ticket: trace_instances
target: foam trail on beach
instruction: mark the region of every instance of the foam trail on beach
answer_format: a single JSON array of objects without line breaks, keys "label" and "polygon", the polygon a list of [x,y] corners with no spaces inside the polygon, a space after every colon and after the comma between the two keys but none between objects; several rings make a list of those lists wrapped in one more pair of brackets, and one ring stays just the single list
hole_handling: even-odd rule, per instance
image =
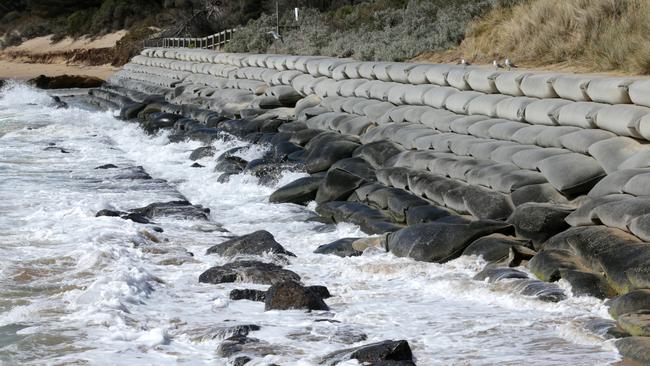
[{"label": "foam trail on beach", "polygon": [[[275,187],[260,186],[255,177],[239,174],[226,183],[218,183],[214,157],[198,160],[206,168],[192,168],[189,153],[202,144],[195,141],[170,143],[166,134],[149,137],[134,124],[115,120],[110,113],[93,111],[73,105],[70,109],[53,109],[46,93],[15,84],[0,92],[0,234],[0,357],[0,362],[30,364],[87,362],[91,364],[226,364],[215,353],[220,342],[219,329],[233,324],[258,324],[263,328],[250,335],[268,343],[275,353],[250,364],[314,365],[322,355],[348,346],[387,339],[408,339],[420,365],[472,364],[604,365],[620,359],[611,343],[583,329],[590,319],[608,317],[602,300],[572,296],[560,303],[547,303],[510,292],[505,287],[472,280],[484,263],[475,258],[463,258],[444,264],[424,263],[370,250],[361,257],[342,258],[311,253],[317,246],[343,237],[364,236],[358,227],[349,224],[327,225],[306,221],[314,212],[297,205],[267,203],[269,194],[278,186],[302,175],[288,172]],[[305,284],[326,285],[335,297],[327,299],[331,312],[276,311],[264,312],[262,303],[228,300],[230,289],[261,286],[235,284],[199,285],[197,276],[212,265],[226,263],[226,259],[204,254],[207,248],[226,239],[215,223],[238,235],[261,229],[269,230],[283,246],[297,255],[286,267],[301,275]],[[94,217],[97,211],[107,208],[122,210],[183,198],[210,208],[212,223],[171,219],[156,220],[165,232],[154,233],[151,227],[112,217]],[[122,168],[141,166],[155,179],[138,182],[116,179],[114,170],[95,170],[97,166],[110,163]],[[217,154],[245,143],[233,140],[214,142]],[[260,157],[265,149],[256,145],[238,152],[247,159]]]}]

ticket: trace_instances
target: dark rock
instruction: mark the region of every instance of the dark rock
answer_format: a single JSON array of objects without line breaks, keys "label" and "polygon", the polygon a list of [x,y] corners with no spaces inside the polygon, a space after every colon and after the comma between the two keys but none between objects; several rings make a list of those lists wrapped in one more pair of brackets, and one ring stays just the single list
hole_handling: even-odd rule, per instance
[{"label": "dark rock", "polygon": [[537,203],[526,203],[517,207],[508,220],[508,222],[514,225],[517,235],[527,239],[531,239],[537,249],[544,242],[552,236],[569,228],[569,226],[564,220],[573,210],[567,207],[553,204]]},{"label": "dark rock", "polygon": [[281,142],[280,144],[274,145],[272,149],[271,154],[274,160],[279,161],[283,161],[288,160],[288,157],[292,154],[299,151],[304,151],[301,147],[290,142]]},{"label": "dark rock", "polygon": [[308,203],[316,198],[316,193],[323,179],[322,177],[309,176],[307,177],[300,178],[290,183],[279,188],[274,192],[273,192],[269,198],[269,202],[274,203],[293,203],[303,205]]},{"label": "dark rock", "polygon": [[615,344],[621,355],[627,359],[631,359],[641,365],[650,365],[650,337],[640,337],[636,336],[634,337],[629,337],[617,340]]},{"label": "dark rock", "polygon": [[356,250],[352,247],[352,243],[359,238],[342,238],[331,243],[327,244],[320,245],[314,252],[320,254],[333,254],[341,257],[354,256],[358,256],[362,254],[362,252]]},{"label": "dark rock", "polygon": [[261,341],[257,339],[248,337],[244,335],[235,335],[222,341],[217,348],[216,352],[219,357],[228,358],[240,353],[250,353],[262,357],[268,354],[272,354],[273,351],[268,343]]},{"label": "dark rock", "polygon": [[305,287],[295,281],[286,281],[272,285],[265,294],[265,311],[272,310],[305,309],[310,310],[330,310],[320,295],[320,291]]},{"label": "dark rock", "polygon": [[153,178],[146,172],[142,166],[135,166],[137,167],[132,167],[121,169],[121,173],[115,176],[114,178],[117,179],[144,180],[149,180]]},{"label": "dark rock", "polygon": [[404,227],[390,222],[391,218],[379,210],[358,202],[338,201],[332,201],[318,206],[315,212],[327,219],[336,222],[348,222],[359,225],[364,232],[368,234],[378,234],[400,230]]},{"label": "dark rock", "polygon": [[472,222],[468,224],[448,224],[435,222],[423,224],[417,224],[397,231],[388,235],[388,250],[399,257],[409,257],[417,260],[431,262],[445,262],[457,258],[471,242],[483,236],[495,233],[508,234],[512,232],[512,226],[501,222],[485,220]]},{"label": "dark rock", "polygon": [[246,167],[248,163],[247,161],[239,157],[235,156],[227,156],[222,160],[217,163],[214,169],[215,172],[222,172],[225,174],[238,174],[242,172]]},{"label": "dark rock", "polygon": [[215,153],[215,148],[212,146],[204,146],[196,149],[191,152],[190,156],[190,160],[195,161],[205,157],[209,157],[214,155]]},{"label": "dark rock", "polygon": [[68,75],[50,76],[40,75],[37,77],[30,79],[27,83],[41,89],[57,89],[80,88],[93,88],[100,87],[104,82],[103,80],[96,77],[77,75]]},{"label": "dark rock", "polygon": [[206,254],[216,254],[227,257],[233,257],[239,255],[262,255],[266,253],[280,254],[290,256],[295,256],[294,254],[288,251],[274,239],[273,235],[267,231],[261,230],[252,233],[228,240],[222,243],[213,246],[208,249]]},{"label": "dark rock", "polygon": [[265,296],[266,292],[261,290],[247,289],[235,289],[230,292],[229,297],[232,300],[248,300],[258,302],[265,302]]},{"label": "dark rock", "polygon": [[246,364],[252,360],[253,359],[247,356],[237,356],[232,362],[232,366],[242,366]]},{"label": "dark rock", "polygon": [[289,281],[300,281],[300,276],[275,264],[256,261],[236,261],[220,266],[216,266],[209,269],[202,273],[199,278],[199,282],[216,284],[220,283],[243,282],[271,285],[277,283]]},{"label": "dark rock", "polygon": [[650,309],[650,289],[638,289],[640,290],[635,290],[615,298],[609,303],[609,312],[616,320],[620,315],[646,309]]},{"label": "dark rock", "polygon": [[175,217],[187,220],[208,220],[210,211],[210,208],[205,208],[200,205],[193,205],[189,202],[184,200],[180,201],[160,202],[150,204],[144,207],[131,210],[134,213],[140,214],[152,219],[158,217]]},{"label": "dark rock", "polygon": [[393,341],[392,339],[385,341],[369,344],[353,348],[336,351],[327,355],[322,358],[321,363],[330,366],[349,360],[355,359],[364,364],[371,364],[375,365],[382,362],[392,361],[399,362],[413,362],[413,357],[412,352],[408,343],[406,340]]},{"label": "dark rock", "polygon": [[314,285],[306,287],[308,290],[316,294],[323,299],[326,299],[332,297],[332,296],[327,288],[327,287],[320,285]]},{"label": "dark rock", "polygon": [[617,320],[620,327],[625,331],[633,336],[641,336],[650,337],[650,309],[647,309],[619,315]]},{"label": "dark rock", "polygon": [[126,214],[126,212],[119,211],[106,209],[102,209],[96,213],[95,217],[105,216],[114,217],[119,217]]},{"label": "dark rock", "polygon": [[120,217],[126,220],[130,220],[137,223],[146,224],[150,223],[150,222],[147,217],[139,213],[130,213],[128,214]]},{"label": "dark rock", "polygon": [[157,133],[161,129],[168,128],[172,128],[177,121],[182,118],[182,116],[174,114],[162,112],[154,112],[149,115],[149,119],[141,122],[141,127],[149,134],[153,134]]},{"label": "dark rock", "polygon": [[112,164],[107,164],[96,167],[95,169],[110,169],[119,168],[116,165]]},{"label": "dark rock", "polygon": [[235,336],[247,336],[250,332],[259,330],[262,328],[258,325],[254,324],[239,324],[241,325],[230,326],[217,328],[213,334],[212,339],[226,339]]},{"label": "dark rock", "polygon": [[196,168],[200,168],[204,167],[204,166],[198,163],[193,163],[190,167]]}]

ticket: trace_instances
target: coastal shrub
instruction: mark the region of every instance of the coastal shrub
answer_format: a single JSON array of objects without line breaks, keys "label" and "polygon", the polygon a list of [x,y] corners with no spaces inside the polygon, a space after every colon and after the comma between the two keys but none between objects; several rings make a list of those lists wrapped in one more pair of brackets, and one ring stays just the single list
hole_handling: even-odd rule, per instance
[{"label": "coastal shrub", "polygon": [[400,61],[409,59],[427,50],[439,50],[457,46],[464,37],[464,30],[467,23],[489,11],[500,2],[493,0],[375,0],[340,7],[333,11],[322,13],[314,9],[305,8],[297,25],[292,15],[284,12],[281,21],[281,32],[284,42],[271,39],[266,33],[275,28],[275,15],[262,14],[258,19],[251,21],[236,34],[233,40],[227,47],[228,52],[274,52],[313,55],[323,55],[354,58],[364,60],[385,60]]}]

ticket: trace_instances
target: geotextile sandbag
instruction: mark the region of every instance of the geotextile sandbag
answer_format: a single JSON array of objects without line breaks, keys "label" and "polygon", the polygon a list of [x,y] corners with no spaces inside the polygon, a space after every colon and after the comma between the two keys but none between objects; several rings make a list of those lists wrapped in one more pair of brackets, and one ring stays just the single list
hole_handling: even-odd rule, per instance
[{"label": "geotextile sandbag", "polygon": [[527,106],[534,102],[540,101],[539,99],[522,96],[518,97],[505,98],[498,103],[496,107],[496,115],[500,118],[508,119],[516,121],[525,121],[525,113]]},{"label": "geotextile sandbag", "polygon": [[471,90],[471,88],[467,81],[467,76],[470,70],[466,67],[462,66],[458,66],[452,68],[448,71],[446,79],[448,84],[453,87],[459,90],[464,91]]},{"label": "geotextile sandbag", "polygon": [[466,91],[458,93],[449,96],[445,101],[445,108],[453,112],[460,114],[468,114],[468,107],[470,102],[474,99],[485,94],[484,93],[473,91]]},{"label": "geotextile sandbag", "polygon": [[648,150],[650,146],[639,143],[639,141],[631,138],[618,136],[597,142],[591,145],[588,150],[589,154],[597,160],[605,170],[608,173],[618,170],[620,165],[626,160],[636,153],[643,150]]},{"label": "geotextile sandbag", "polygon": [[645,79],[643,80],[636,80],[631,83],[628,87],[628,91],[631,102],[636,105],[650,107],[650,80]]},{"label": "geotextile sandbag", "polygon": [[587,92],[587,88],[592,78],[588,76],[576,75],[558,75],[553,82],[553,87],[558,96],[561,98],[577,101],[589,101],[591,100]]},{"label": "geotextile sandbag", "polygon": [[561,107],[572,102],[562,99],[544,99],[528,104],[525,110],[525,120],[531,124],[550,125],[548,126],[558,125],[558,112]]},{"label": "geotextile sandbag", "polygon": [[440,109],[445,108],[446,100],[451,96],[460,92],[458,90],[451,87],[446,87],[442,86],[432,88],[425,92],[422,97],[425,105]]},{"label": "geotextile sandbag", "polygon": [[591,157],[577,153],[570,153],[552,156],[540,161],[537,165],[540,172],[555,188],[562,192],[569,194],[577,194],[586,192],[590,189],[606,174],[598,162]]},{"label": "geotextile sandbag", "polygon": [[616,136],[616,135],[608,131],[597,129],[581,129],[574,132],[571,132],[559,138],[560,145],[565,148],[572,151],[580,153],[587,154],[590,146],[597,142],[608,139]]},{"label": "geotextile sandbag", "polygon": [[587,88],[587,93],[592,101],[611,104],[627,104],[632,103],[628,92],[628,88],[634,80],[627,78],[619,78],[603,77],[601,78],[595,78],[591,80]]},{"label": "geotextile sandbag", "polygon": [[599,128],[610,131],[618,135],[640,138],[644,137],[640,134],[640,119],[650,114],[650,108],[632,105],[614,105],[600,109],[596,115],[596,124]]},{"label": "geotextile sandbag", "polygon": [[511,97],[505,95],[497,94],[485,94],[471,100],[467,108],[467,113],[471,115],[477,114],[486,116],[491,117],[497,117],[497,107],[498,103],[502,101]]},{"label": "geotextile sandbag", "polygon": [[574,103],[571,103],[561,106],[557,112],[557,123],[564,126],[574,126],[584,128],[599,128],[596,124],[596,116],[599,110],[608,106],[607,104],[590,102],[578,102]]},{"label": "geotextile sandbag", "polygon": [[532,74],[525,76],[521,82],[520,88],[525,96],[544,99],[553,98],[557,98],[558,96],[553,87],[553,82],[558,76],[558,74],[550,73],[541,73],[537,74]]},{"label": "geotextile sandbag", "polygon": [[471,70],[470,70],[466,77],[467,82],[472,90],[478,91],[489,94],[500,93],[496,86],[496,81],[497,77],[502,73],[490,68],[476,68]]},{"label": "geotextile sandbag", "polygon": [[496,76],[495,85],[499,92],[499,93],[512,96],[525,96],[521,89],[521,83],[524,78],[531,74],[530,72],[518,71],[508,71],[500,73],[497,77]]}]

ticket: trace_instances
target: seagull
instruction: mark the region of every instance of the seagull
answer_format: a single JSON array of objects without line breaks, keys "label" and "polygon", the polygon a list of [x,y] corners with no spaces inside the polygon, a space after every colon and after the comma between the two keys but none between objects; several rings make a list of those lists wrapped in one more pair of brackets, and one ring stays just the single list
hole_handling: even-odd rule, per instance
[{"label": "seagull", "polygon": [[517,67],[514,63],[509,60],[511,59],[506,58],[504,62],[504,63],[508,70],[510,70],[512,68],[517,68]]},{"label": "seagull", "polygon": [[496,69],[503,68],[503,64],[502,66],[497,60],[493,60],[492,64],[495,68]]},{"label": "seagull", "polygon": [[467,60],[463,58],[464,59],[462,59],[456,64],[460,65],[467,66],[471,65],[471,63],[467,61]]},{"label": "seagull", "polygon": [[270,35],[276,40],[280,40],[284,44],[283,37],[275,31],[270,31],[266,33]]}]

